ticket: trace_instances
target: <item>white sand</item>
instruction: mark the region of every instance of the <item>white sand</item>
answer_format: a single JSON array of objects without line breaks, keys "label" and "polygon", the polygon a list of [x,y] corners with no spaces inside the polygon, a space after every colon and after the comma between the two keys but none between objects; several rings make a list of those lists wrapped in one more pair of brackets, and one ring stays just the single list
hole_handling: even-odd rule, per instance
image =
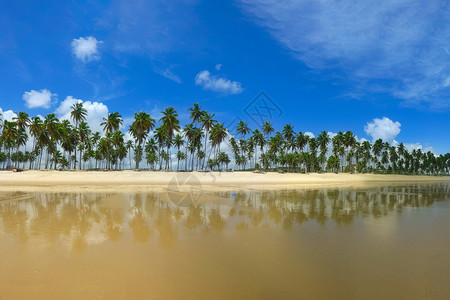
[{"label": "white sand", "polygon": [[289,173],[283,174],[270,172],[262,174],[247,172],[191,172],[131,171],[30,171],[21,172],[0,171],[0,191],[93,191],[140,191],[154,189],[166,189],[171,185],[177,186],[179,190],[193,186],[200,186],[204,189],[217,190],[227,190],[231,188],[282,189],[311,187],[348,186],[367,186],[377,184],[394,184],[418,182],[450,182],[450,177],[390,175],[360,174],[337,174],[333,173],[319,174],[315,173],[307,174],[295,174]]}]

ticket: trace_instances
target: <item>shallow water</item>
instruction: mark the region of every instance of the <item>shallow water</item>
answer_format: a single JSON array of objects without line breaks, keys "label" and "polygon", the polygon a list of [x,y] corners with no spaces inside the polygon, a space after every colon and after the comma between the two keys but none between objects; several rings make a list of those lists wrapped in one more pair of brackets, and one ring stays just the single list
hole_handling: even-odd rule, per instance
[{"label": "shallow water", "polygon": [[185,194],[173,189],[151,193],[131,194],[59,193],[0,193],[0,299],[97,299],[312,299],[450,299],[450,183],[411,184],[365,188],[269,191],[248,190],[213,193],[195,187]]}]

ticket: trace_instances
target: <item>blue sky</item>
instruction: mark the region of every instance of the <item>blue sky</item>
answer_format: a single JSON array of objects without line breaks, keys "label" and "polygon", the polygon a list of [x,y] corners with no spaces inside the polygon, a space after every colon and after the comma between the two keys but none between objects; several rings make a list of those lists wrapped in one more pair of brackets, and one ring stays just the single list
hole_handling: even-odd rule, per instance
[{"label": "blue sky", "polygon": [[216,113],[217,120],[229,124],[238,119],[247,120],[252,130],[258,126],[246,106],[261,107],[261,102],[253,101],[262,90],[271,99],[265,102],[280,109],[270,117],[278,130],[289,121],[296,131],[318,133],[324,129],[333,132],[352,130],[358,137],[370,140],[380,137],[390,142],[402,142],[438,153],[450,152],[450,63],[450,18],[448,1],[316,1],[312,0],[288,1],[265,0],[207,1],[185,0],[159,1],[120,0],[106,1],[51,1],[0,1],[0,107],[5,118],[10,118],[14,112],[25,111],[32,115],[43,115],[54,112],[61,118],[66,118],[71,103],[82,99],[89,112],[89,122],[94,129],[108,112],[120,111],[128,124],[136,111],[144,110],[156,118],[165,106],[175,106],[184,124],[188,119],[187,108],[197,101],[207,110]]}]

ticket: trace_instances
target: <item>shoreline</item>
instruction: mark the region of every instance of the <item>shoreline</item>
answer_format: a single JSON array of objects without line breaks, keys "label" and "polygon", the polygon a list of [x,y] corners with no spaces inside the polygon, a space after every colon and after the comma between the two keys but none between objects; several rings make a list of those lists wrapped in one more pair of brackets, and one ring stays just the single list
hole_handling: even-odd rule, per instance
[{"label": "shoreline", "polygon": [[222,191],[250,189],[268,190],[275,189],[318,188],[345,187],[365,187],[383,184],[394,185],[408,183],[421,183],[450,182],[450,176],[387,175],[383,174],[315,173],[304,174],[294,173],[286,173],[282,174],[274,172],[258,173],[241,171],[231,172],[216,172],[138,171],[131,170],[115,171],[80,171],[29,170],[21,172],[0,171],[0,191],[37,191],[68,192],[73,191],[96,192],[124,192],[135,191],[139,192],[150,191],[163,191],[176,187],[177,191],[191,190],[193,186],[201,186],[202,190],[215,191]]}]

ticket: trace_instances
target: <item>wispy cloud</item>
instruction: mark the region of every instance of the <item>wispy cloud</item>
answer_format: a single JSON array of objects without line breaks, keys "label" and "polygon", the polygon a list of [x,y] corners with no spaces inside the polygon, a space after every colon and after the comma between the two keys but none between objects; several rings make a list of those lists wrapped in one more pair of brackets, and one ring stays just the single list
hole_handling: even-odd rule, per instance
[{"label": "wispy cloud", "polygon": [[182,82],[179,76],[175,74],[171,71],[172,67],[170,67],[163,69],[156,67],[152,69],[158,74],[173,81],[177,83],[181,83]]},{"label": "wispy cloud", "polygon": [[195,78],[195,84],[201,86],[206,90],[210,90],[216,92],[228,94],[237,94],[242,93],[243,89],[240,82],[230,80],[222,77],[218,77],[214,75],[212,75],[209,71],[205,70],[198,73]]},{"label": "wispy cloud", "polygon": [[98,60],[100,58],[98,46],[102,42],[97,40],[95,37],[90,36],[88,37],[81,37],[77,39],[73,39],[71,44],[73,52],[77,58],[83,62],[89,62],[94,60]]},{"label": "wispy cloud", "polygon": [[450,66],[448,62],[450,55],[450,28],[444,24],[450,24],[450,2],[441,0],[419,1],[404,0],[394,1],[388,0],[348,1],[328,0],[323,1],[309,0],[288,1],[266,0],[239,0],[240,5],[245,13],[253,17],[254,21],[267,29],[279,42],[292,51],[293,55],[310,67],[317,69],[329,69],[336,68],[343,71],[353,80],[359,80],[357,93],[372,88],[387,93],[414,105],[425,103],[432,108],[450,107],[447,97],[450,90]]}]

